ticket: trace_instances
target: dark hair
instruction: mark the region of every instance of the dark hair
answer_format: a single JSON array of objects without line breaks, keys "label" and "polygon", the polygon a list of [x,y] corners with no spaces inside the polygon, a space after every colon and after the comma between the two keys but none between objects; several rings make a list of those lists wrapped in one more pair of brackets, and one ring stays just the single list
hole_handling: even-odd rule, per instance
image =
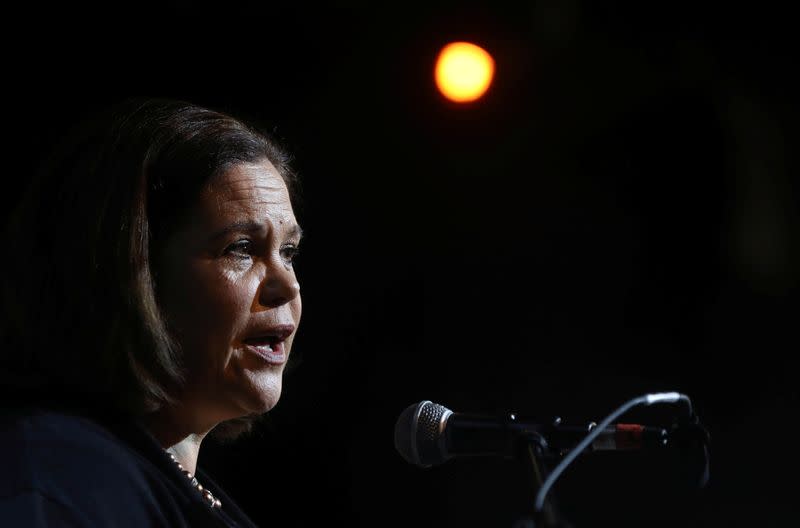
[{"label": "dark hair", "polygon": [[[47,160],[10,221],[6,241],[13,240],[14,256],[4,278],[4,345],[0,355],[0,388],[20,399],[58,399],[93,408],[99,402],[109,409],[141,417],[173,401],[185,378],[181,358],[157,303],[157,257],[163,245],[208,180],[237,164],[269,159],[291,188],[294,178],[286,153],[266,135],[229,116],[181,101],[138,99],[125,102],[75,129]],[[253,417],[216,426],[211,435],[224,440],[250,429]]]}]

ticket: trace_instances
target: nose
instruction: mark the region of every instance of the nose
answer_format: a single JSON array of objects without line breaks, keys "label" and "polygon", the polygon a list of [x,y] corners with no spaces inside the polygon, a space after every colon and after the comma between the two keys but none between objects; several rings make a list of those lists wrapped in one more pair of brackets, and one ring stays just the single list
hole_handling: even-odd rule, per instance
[{"label": "nose", "polygon": [[260,289],[258,297],[259,303],[262,307],[271,308],[281,306],[290,302],[298,296],[300,291],[300,286],[293,271],[282,264],[275,264],[267,267],[266,276],[260,285]]}]

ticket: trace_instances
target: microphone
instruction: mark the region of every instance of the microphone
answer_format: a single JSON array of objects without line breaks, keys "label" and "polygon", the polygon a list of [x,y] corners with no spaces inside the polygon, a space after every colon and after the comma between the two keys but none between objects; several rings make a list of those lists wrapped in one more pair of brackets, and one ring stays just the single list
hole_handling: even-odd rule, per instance
[{"label": "microphone", "polygon": [[[513,413],[503,417],[494,417],[457,413],[441,405],[426,400],[408,407],[400,414],[395,426],[395,448],[404,459],[410,463],[422,467],[428,467],[440,464],[454,457],[467,456],[492,456],[513,457],[516,444],[515,440],[521,436],[535,434],[545,441],[550,451],[565,451],[577,445],[596,425],[580,426],[562,426],[559,418],[551,424],[541,424],[519,419]],[[665,447],[668,442],[667,429],[636,424],[616,424],[604,428],[591,445],[592,450],[623,450]]]}]

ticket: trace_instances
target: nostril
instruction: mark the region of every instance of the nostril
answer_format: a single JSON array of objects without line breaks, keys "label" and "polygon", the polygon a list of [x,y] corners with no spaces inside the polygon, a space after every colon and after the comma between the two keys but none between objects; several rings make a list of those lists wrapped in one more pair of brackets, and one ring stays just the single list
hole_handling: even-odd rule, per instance
[{"label": "nostril", "polygon": [[271,280],[267,280],[262,284],[257,296],[258,302],[261,306],[272,308],[284,305],[289,303],[299,295],[300,286],[296,281],[286,281],[276,277]]}]

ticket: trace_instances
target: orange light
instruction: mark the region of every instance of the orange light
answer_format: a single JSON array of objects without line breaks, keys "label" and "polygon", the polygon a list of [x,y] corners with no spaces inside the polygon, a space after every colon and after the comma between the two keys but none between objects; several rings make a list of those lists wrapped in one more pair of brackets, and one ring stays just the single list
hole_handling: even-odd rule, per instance
[{"label": "orange light", "polygon": [[435,68],[435,82],[442,94],[449,99],[456,102],[469,102],[478,99],[486,92],[490,85],[494,74],[494,61],[490,54],[479,46],[466,42],[453,42],[444,47],[438,56]]}]

